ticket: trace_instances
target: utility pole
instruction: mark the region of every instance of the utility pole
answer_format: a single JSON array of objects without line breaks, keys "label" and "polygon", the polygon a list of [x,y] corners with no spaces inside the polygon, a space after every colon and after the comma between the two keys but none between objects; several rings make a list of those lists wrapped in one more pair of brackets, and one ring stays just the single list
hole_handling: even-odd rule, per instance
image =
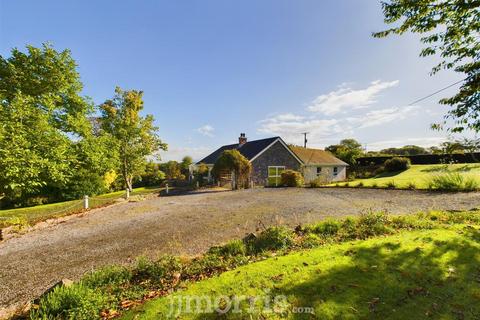
[{"label": "utility pole", "polygon": [[300,133],[304,135],[304,148],[306,148],[307,143],[308,139],[307,141],[307,134],[310,132],[302,132],[304,133]]}]

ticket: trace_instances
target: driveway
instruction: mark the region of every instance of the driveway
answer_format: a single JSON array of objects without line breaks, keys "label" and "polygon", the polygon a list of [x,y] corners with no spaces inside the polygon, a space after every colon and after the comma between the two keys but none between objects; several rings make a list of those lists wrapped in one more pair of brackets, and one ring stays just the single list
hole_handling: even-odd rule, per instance
[{"label": "driveway", "polygon": [[292,189],[261,189],[219,192],[202,192],[186,195],[153,198],[145,201],[126,203],[95,210],[89,214],[33,231],[26,234],[0,243],[0,307],[30,300],[61,279],[66,278],[77,280],[86,272],[108,264],[129,263],[140,255],[154,257],[162,253],[185,254],[192,255],[201,253],[211,246],[233,238],[239,238],[263,225],[285,224],[290,226],[321,220],[326,218],[357,214],[370,210],[385,210],[391,213],[409,213],[433,209],[455,210],[480,207],[480,193],[454,193],[448,194],[410,191],[359,189]]}]

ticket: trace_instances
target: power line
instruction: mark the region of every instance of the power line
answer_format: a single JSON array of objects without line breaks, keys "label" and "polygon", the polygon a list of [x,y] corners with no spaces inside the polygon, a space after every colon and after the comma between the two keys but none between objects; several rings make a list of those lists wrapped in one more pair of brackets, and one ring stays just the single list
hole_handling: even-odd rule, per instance
[{"label": "power line", "polygon": [[437,91],[419,99],[407,105],[407,106],[411,106],[415,104],[433,96],[441,92],[462,82],[467,79],[462,79],[452,84]]}]

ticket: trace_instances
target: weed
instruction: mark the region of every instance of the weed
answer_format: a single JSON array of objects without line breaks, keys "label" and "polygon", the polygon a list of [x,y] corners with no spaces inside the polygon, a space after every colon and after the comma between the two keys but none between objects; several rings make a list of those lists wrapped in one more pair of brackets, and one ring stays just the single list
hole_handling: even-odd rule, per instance
[{"label": "weed", "polygon": [[396,187],[396,185],[394,181],[392,180],[393,181],[388,181],[386,184],[386,188],[391,189],[395,189]]},{"label": "weed", "polygon": [[341,225],[341,222],[337,220],[330,219],[319,223],[311,227],[311,232],[312,232],[316,234],[324,236],[333,236],[337,234],[340,229]]},{"label": "weed", "polygon": [[224,245],[220,247],[212,247],[208,252],[213,254],[217,254],[221,256],[227,257],[241,255],[245,255],[246,253],[246,247],[244,242],[240,240],[233,240],[228,242]]},{"label": "weed", "polygon": [[407,189],[414,190],[416,189],[416,187],[415,183],[411,182],[408,182],[406,186]]},{"label": "weed", "polygon": [[10,218],[5,221],[5,225],[8,226],[12,227],[13,231],[19,232],[30,226],[29,225],[27,219],[24,217],[19,216],[15,216]]},{"label": "weed", "polygon": [[253,240],[251,244],[247,246],[249,250],[254,253],[257,253],[269,250],[274,250],[285,249],[289,247],[293,244],[293,232],[285,227],[280,226],[278,227],[271,227],[262,232],[257,238]]},{"label": "weed", "polygon": [[363,182],[359,182],[355,187],[356,187],[360,188],[364,186],[364,183]]},{"label": "weed", "polygon": [[60,286],[55,289],[40,300],[40,306],[38,310],[34,310],[31,315],[32,319],[83,319],[87,320],[99,318],[99,312],[108,306],[108,302],[105,296],[100,292],[79,283],[68,287]]},{"label": "weed", "polygon": [[473,191],[479,189],[479,185],[477,181],[472,177],[467,177],[456,172],[449,172],[449,173],[437,175],[430,179],[428,183],[428,189],[447,191]]}]

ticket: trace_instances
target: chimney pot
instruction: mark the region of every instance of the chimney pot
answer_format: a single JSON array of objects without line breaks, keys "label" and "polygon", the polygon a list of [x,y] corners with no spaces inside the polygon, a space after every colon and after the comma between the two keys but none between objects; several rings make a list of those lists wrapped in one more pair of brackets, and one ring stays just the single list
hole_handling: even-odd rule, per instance
[{"label": "chimney pot", "polygon": [[244,145],[247,141],[247,137],[246,139],[245,133],[240,133],[239,142],[239,144],[240,146]]}]

